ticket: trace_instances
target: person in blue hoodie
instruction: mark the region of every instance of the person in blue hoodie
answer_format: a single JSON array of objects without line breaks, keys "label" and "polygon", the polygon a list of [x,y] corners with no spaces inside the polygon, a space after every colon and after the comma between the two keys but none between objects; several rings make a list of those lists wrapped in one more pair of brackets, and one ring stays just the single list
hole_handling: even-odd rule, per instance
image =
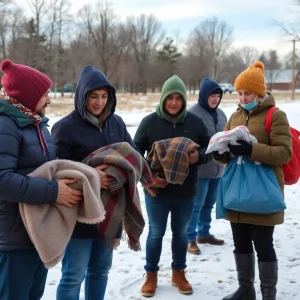
[{"label": "person in blue hoodie", "polygon": [[[75,108],[71,113],[55,123],[52,129],[52,134],[53,142],[56,148],[57,157],[60,159],[67,159],[80,162],[92,152],[104,146],[119,142],[127,142],[134,148],[136,148],[131,138],[121,117],[115,114],[116,101],[115,89],[103,73],[92,66],[87,66],[82,69],[77,84],[75,94]],[[109,271],[112,265],[113,254],[112,249],[105,240],[99,237],[97,225],[90,225],[77,223],[74,230],[72,237],[66,249],[62,262],[62,276],[57,291],[57,300],[72,300],[79,299],[79,295],[82,282],[85,278],[85,300],[103,300],[105,295]],[[101,187],[104,189],[108,188],[108,181],[105,173],[102,171],[105,166],[98,167],[101,181]]]},{"label": "person in blue hoodie", "polygon": [[[220,165],[213,161],[208,162],[210,163],[198,166],[198,192],[194,204],[193,212],[187,229],[188,241],[188,252],[192,254],[200,254],[200,250],[197,244],[198,243],[202,244],[207,243],[214,245],[223,245],[224,241],[210,234],[210,225],[212,220],[211,215],[212,209],[216,201],[217,189],[220,178],[224,172],[224,165]],[[218,107],[222,99],[223,92],[220,86],[213,80],[209,78],[206,78],[201,81],[200,87],[198,103],[191,106],[188,110],[201,118],[207,127],[209,136],[211,137],[216,133],[223,130],[227,121],[225,113]]]}]

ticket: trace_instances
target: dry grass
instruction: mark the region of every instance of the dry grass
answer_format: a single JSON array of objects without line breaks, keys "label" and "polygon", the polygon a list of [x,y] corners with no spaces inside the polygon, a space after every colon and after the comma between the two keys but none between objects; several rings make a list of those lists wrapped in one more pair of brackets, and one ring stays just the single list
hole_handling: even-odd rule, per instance
[{"label": "dry grass", "polygon": [[[136,111],[153,112],[160,99],[160,94],[134,95],[136,94],[117,94],[117,112],[124,111],[128,112],[132,111]],[[52,101],[51,105],[47,109],[47,115],[53,115],[63,116],[71,112],[74,108],[74,100],[71,98],[52,98],[51,101]],[[291,92],[278,92],[274,93],[275,100],[284,100],[288,101],[291,100]],[[223,102],[233,103],[237,101],[237,93],[233,94],[226,94],[223,98]],[[197,101],[199,95],[187,95],[188,102],[188,106]],[[295,99],[300,99],[300,93],[295,93]]]}]

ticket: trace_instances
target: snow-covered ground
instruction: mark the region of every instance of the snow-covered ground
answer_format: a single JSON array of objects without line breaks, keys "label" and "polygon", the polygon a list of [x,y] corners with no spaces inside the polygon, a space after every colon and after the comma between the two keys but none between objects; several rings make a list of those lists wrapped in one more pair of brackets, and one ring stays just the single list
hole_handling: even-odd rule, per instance
[{"label": "snow-covered ground", "polygon": [[[186,299],[220,300],[226,295],[234,291],[237,287],[235,266],[232,252],[233,244],[229,222],[222,220],[213,219],[211,232],[219,238],[225,239],[226,244],[222,246],[200,245],[202,254],[198,256],[187,254],[187,278],[193,287],[194,293],[189,296],[182,295],[171,284],[171,231],[168,225],[163,244],[163,250],[161,255],[158,287],[156,294],[153,299],[163,300]],[[278,300],[300,300],[300,182],[295,185],[286,187],[285,195],[287,207],[285,214],[285,224],[275,227],[274,242],[279,262]],[[146,226],[141,239],[142,251],[137,253],[130,251],[124,241],[114,253],[113,266],[111,270],[105,299],[109,300],[146,299],[140,295],[140,289],[144,281],[145,245],[148,230]],[[300,129],[300,101],[290,102],[278,101],[276,105],[287,113],[291,126]],[[57,286],[60,279],[60,264],[49,271],[43,300],[54,300]],[[126,124],[129,124],[128,130],[133,137],[138,124],[147,113],[137,113],[120,113]],[[221,105],[228,117],[237,107],[232,105]],[[261,299],[258,274],[255,281],[257,299]],[[140,185],[139,187],[141,200],[145,218],[147,224],[143,193]],[[58,117],[50,118],[50,125],[57,121]],[[84,299],[83,286],[80,299]]]}]

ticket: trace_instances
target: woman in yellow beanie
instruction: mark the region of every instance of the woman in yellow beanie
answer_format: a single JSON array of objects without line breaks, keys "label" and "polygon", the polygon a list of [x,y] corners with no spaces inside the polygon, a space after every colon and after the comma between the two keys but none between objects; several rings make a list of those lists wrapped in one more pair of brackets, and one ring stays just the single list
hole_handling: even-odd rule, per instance
[{"label": "woman in yellow beanie", "polygon": [[[271,165],[274,173],[282,190],[284,189],[284,182],[283,175],[280,165],[288,162],[292,156],[291,139],[289,124],[286,115],[283,111],[276,109],[273,114],[270,136],[266,130],[266,115],[270,107],[275,106],[275,101],[272,95],[266,91],[264,72],[264,66],[262,62],[257,61],[238,76],[235,82],[235,88],[238,93],[239,105],[239,109],[232,114],[226,125],[224,130],[231,130],[236,127],[242,125],[247,126],[251,134],[257,138],[258,143],[252,144],[245,141],[238,141],[239,145],[229,145],[230,151],[223,154],[213,153],[214,159],[220,163],[229,163],[233,155],[238,156],[247,155],[249,160]],[[273,244],[273,238],[274,226],[283,223],[284,219],[284,211],[271,214],[258,214],[242,213],[235,211],[229,210],[226,219],[230,221],[232,230],[235,249],[234,254],[239,283],[239,287],[236,292],[222,299],[225,300],[256,300],[256,295],[254,285],[255,260],[252,242],[257,254],[259,271],[260,285],[263,300],[276,300],[276,287],[278,275],[278,265],[276,253]]]}]

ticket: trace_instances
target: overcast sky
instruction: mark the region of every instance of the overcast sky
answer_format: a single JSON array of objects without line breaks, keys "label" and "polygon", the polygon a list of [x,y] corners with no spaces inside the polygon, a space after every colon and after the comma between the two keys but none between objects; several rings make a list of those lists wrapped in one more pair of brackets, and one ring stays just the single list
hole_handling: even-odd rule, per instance
[{"label": "overcast sky", "polygon": [[[234,46],[241,46],[245,45],[257,47],[259,49],[276,49],[280,54],[287,53],[292,47],[291,43],[285,42],[287,41],[279,28],[275,26],[273,20],[289,22],[299,19],[300,13],[300,6],[299,8],[293,4],[293,0],[200,0],[111,0],[115,11],[119,15],[123,17],[134,15],[139,15],[140,13],[153,14],[162,22],[164,28],[171,34],[177,29],[180,31],[180,37],[185,38],[194,27],[207,17],[216,16],[221,20],[223,20],[233,27],[234,37]],[[72,0],[80,2],[81,0]]]},{"label": "overcast sky", "polygon": [[[186,38],[191,30],[197,26],[200,22],[209,17],[216,16],[233,27],[234,39],[233,46],[252,46],[262,50],[275,49],[282,55],[287,53],[292,50],[292,44],[287,41],[279,27],[274,25],[274,20],[286,22],[292,22],[300,19],[300,7],[293,4],[295,0],[190,0],[107,0],[112,5],[115,12],[121,19],[134,15],[139,15],[142,13],[155,15],[170,35],[174,34],[175,30],[178,30],[182,39]],[[98,2],[98,0],[69,0],[73,5],[72,10],[75,14],[85,4]],[[300,50],[300,42],[298,47]]]}]

